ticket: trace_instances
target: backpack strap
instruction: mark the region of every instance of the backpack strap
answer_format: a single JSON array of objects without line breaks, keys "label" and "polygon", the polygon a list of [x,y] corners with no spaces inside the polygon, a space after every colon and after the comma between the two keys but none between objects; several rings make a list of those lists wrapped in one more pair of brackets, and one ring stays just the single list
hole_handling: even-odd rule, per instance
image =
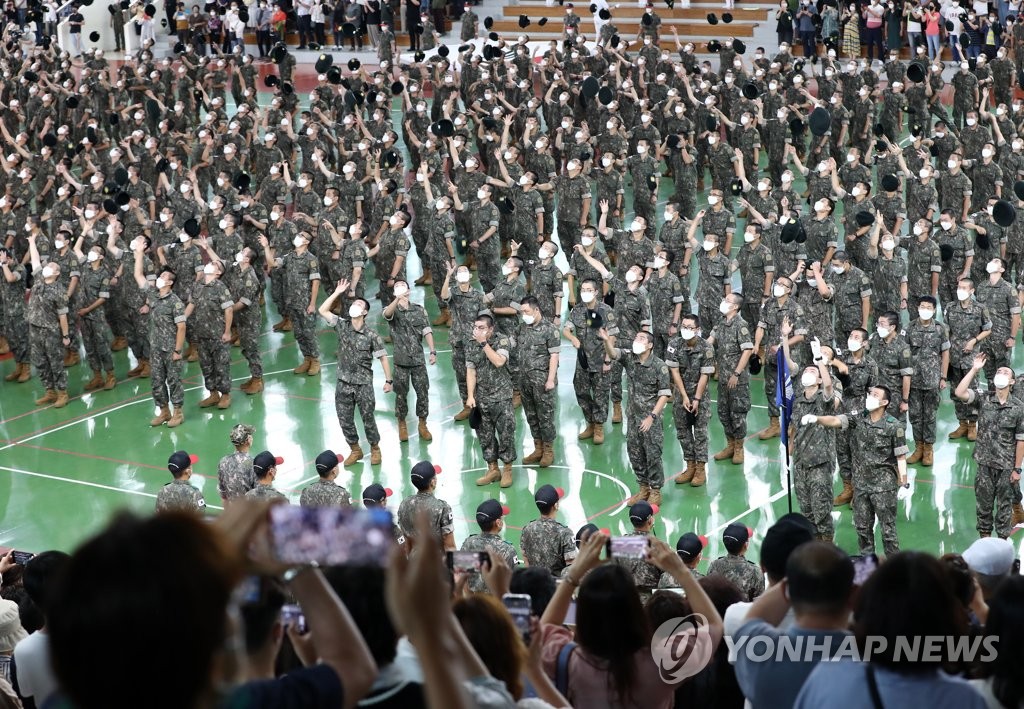
[{"label": "backpack strap", "polygon": [[874,667],[871,663],[866,663],[867,665],[866,669],[867,673],[868,686],[874,709],[884,709],[879,690]]},{"label": "backpack strap", "polygon": [[564,697],[568,698],[569,674],[568,670],[570,658],[577,646],[577,642],[569,641],[561,649],[557,658],[555,678],[555,685],[558,690]]}]

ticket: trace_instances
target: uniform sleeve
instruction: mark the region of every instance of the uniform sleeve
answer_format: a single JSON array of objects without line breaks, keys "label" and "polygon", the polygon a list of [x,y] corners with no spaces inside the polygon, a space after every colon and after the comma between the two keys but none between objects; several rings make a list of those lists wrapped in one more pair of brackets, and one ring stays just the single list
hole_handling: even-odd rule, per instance
[{"label": "uniform sleeve", "polygon": [[739,346],[741,350],[753,349],[753,343],[749,329],[746,324],[742,324],[739,333],[739,338],[740,342]]},{"label": "uniform sleeve", "polygon": [[672,396],[670,377],[667,365],[664,364],[660,366],[658,374],[658,396]]},{"label": "uniform sleeve", "polygon": [[439,530],[442,537],[447,535],[453,533],[454,529],[453,514],[451,507],[447,502],[442,501],[442,505],[440,511],[438,521]]},{"label": "uniform sleeve", "polygon": [[174,306],[173,313],[174,316],[173,321],[176,324],[182,323],[186,322],[185,307],[183,303],[179,300]]},{"label": "uniform sleeve", "polygon": [[379,334],[374,331],[370,332],[370,340],[374,358],[379,358],[388,355],[383,341]]},{"label": "uniform sleeve", "polygon": [[912,376],[914,372],[913,360],[911,351],[909,347],[904,347],[899,357],[899,362],[900,368],[899,373],[904,376]]},{"label": "uniform sleeve", "polygon": [[894,424],[892,428],[892,449],[893,455],[897,457],[905,456],[910,452],[906,442],[905,433],[903,426],[894,420]]},{"label": "uniform sleeve", "polygon": [[509,356],[511,344],[508,338],[503,337],[498,339],[498,346],[496,349],[497,354],[501,355],[507,359]]},{"label": "uniform sleeve", "polygon": [[609,309],[608,313],[604,316],[605,324],[605,329],[608,335],[616,336],[619,334],[620,330],[618,326],[618,319],[613,310]]}]

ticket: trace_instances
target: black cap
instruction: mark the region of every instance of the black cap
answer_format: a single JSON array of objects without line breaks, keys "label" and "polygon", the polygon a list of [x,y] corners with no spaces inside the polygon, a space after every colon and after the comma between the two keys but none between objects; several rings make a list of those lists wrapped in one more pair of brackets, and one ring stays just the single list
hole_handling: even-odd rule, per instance
[{"label": "black cap", "polygon": [[631,523],[635,526],[641,526],[647,522],[650,518],[658,512],[658,505],[653,505],[646,501],[642,500],[632,505],[629,509],[629,515]]},{"label": "black cap", "polygon": [[845,251],[841,250],[834,253],[832,259],[834,261],[847,262],[849,259],[848,255]]},{"label": "black cap", "polygon": [[732,523],[727,526],[723,533],[723,542],[727,550],[731,553],[737,553],[749,540],[752,535],[752,531],[747,526],[737,523]]},{"label": "black cap", "polygon": [[494,499],[488,499],[483,502],[477,507],[476,514],[476,519],[478,523],[482,525],[486,524],[489,525],[498,519],[509,514],[509,508],[503,505],[498,501]]},{"label": "black cap", "polygon": [[410,474],[413,485],[422,490],[426,488],[434,477],[441,472],[440,466],[436,466],[429,461],[419,461],[412,469]]},{"label": "black cap", "polygon": [[560,488],[556,488],[548,483],[539,487],[535,493],[535,503],[540,511],[543,513],[549,512],[554,505],[564,496],[564,490]]},{"label": "black cap", "polygon": [[883,191],[890,192],[897,191],[900,185],[898,177],[892,174],[886,174],[881,179],[881,186]]},{"label": "black cap", "polygon": [[707,538],[692,532],[681,535],[676,544],[676,552],[686,561],[692,561],[700,554],[707,544]]},{"label": "black cap", "polygon": [[379,483],[372,483],[363,490],[362,495],[362,499],[364,506],[377,505],[383,505],[387,497],[391,496],[393,492],[390,488],[386,488]]},{"label": "black cap", "polygon": [[1016,211],[1012,204],[1004,200],[998,200],[993,208],[993,220],[1000,226],[1005,228],[1012,225],[1016,217]]},{"label": "black cap", "polygon": [[578,530],[575,536],[577,544],[596,533],[601,531],[597,526],[592,523],[587,523]]},{"label": "black cap", "polygon": [[182,472],[198,461],[198,456],[192,456],[185,451],[180,450],[173,453],[168,460],[168,469],[173,474],[177,474]]},{"label": "black cap", "polygon": [[324,450],[315,458],[315,466],[318,473],[322,476],[337,467],[339,460],[339,456],[331,450]]},{"label": "black cap", "polygon": [[284,462],[282,457],[276,457],[268,451],[263,451],[254,458],[253,464],[253,468],[259,477],[263,477],[269,470]]},{"label": "black cap", "polygon": [[761,564],[770,578],[777,580],[784,577],[786,564],[791,553],[798,547],[814,539],[815,531],[813,524],[805,517],[798,513],[789,513],[779,518],[766,532],[761,544],[759,555]]}]

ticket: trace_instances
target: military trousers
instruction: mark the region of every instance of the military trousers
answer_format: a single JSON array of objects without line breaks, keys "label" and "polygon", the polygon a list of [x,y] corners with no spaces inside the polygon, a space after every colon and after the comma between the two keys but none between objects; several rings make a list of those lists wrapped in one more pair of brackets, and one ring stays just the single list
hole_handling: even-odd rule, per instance
[{"label": "military trousers", "polygon": [[876,518],[881,528],[884,552],[887,556],[899,552],[899,543],[896,525],[896,512],[897,504],[896,489],[879,492],[868,492],[857,490],[856,485],[852,503],[855,529],[857,533],[859,550],[861,556],[875,552],[874,527]]},{"label": "military trousers", "polygon": [[89,317],[81,318],[80,323],[83,343],[85,348],[88,365],[93,370],[113,371],[112,353],[110,348],[112,339],[111,330],[107,322],[100,313],[95,317]]},{"label": "military trousers", "polygon": [[2,327],[0,331],[7,339],[15,362],[21,364],[30,363],[29,336],[29,326],[23,315],[13,316],[9,316],[1,323]]},{"label": "military trousers", "polygon": [[212,392],[216,391],[222,394],[229,394],[231,389],[230,366],[230,345],[219,338],[202,337],[197,339],[195,343],[198,353],[200,366],[206,388]]},{"label": "military trousers", "polygon": [[452,342],[452,365],[456,376],[457,384],[460,394],[461,401],[465,402],[468,397],[468,389],[466,379],[466,349],[464,344]]},{"label": "military trousers", "polygon": [[308,315],[306,311],[306,304],[288,306],[286,316],[290,318],[293,326],[293,332],[301,352],[304,357],[320,358],[319,345],[316,334],[316,314]]},{"label": "military trousers", "polygon": [[67,374],[64,364],[65,349],[62,343],[62,335],[58,328],[49,329],[29,324],[29,337],[31,349],[31,360],[38,373],[40,380],[47,390],[67,390]]},{"label": "military trousers", "polygon": [[126,336],[130,349],[137,360],[150,359],[150,343],[148,330],[149,326],[149,313],[141,313],[137,308],[129,307],[126,312]]},{"label": "military trousers", "polygon": [[718,391],[717,413],[726,437],[737,440],[745,440],[747,433],[747,414],[751,407],[749,380],[745,374],[741,376],[735,388],[731,389],[727,386],[728,376],[724,382],[720,379],[725,373],[720,371],[720,377]]},{"label": "military trousers", "polygon": [[477,435],[485,461],[489,463],[499,460],[510,464],[517,459],[516,444],[516,418],[513,411],[511,392],[507,392],[501,399],[484,397],[476,399],[476,405],[481,415],[481,422],[477,429]]},{"label": "military trousers", "polygon": [[582,227],[580,227],[578,219],[559,216],[558,221],[558,232],[557,234],[562,253],[571,256],[575,245],[581,243]]},{"label": "military trousers", "polygon": [[251,378],[263,378],[262,355],[259,348],[260,331],[262,323],[262,319],[259,311],[255,309],[258,305],[254,304],[247,307],[245,311],[252,311],[253,315],[249,317],[236,317],[235,321],[238,326],[238,337],[242,353],[247,362]]},{"label": "military trousers", "polygon": [[429,413],[429,380],[426,365],[422,364],[417,366],[409,366],[395,365],[393,372],[394,382],[393,386],[396,397],[395,411],[397,420],[405,420],[408,414],[408,396],[410,389],[410,382],[416,394],[416,402],[415,411],[417,418],[425,419]]},{"label": "military trousers", "polygon": [[495,233],[476,249],[475,256],[478,276],[482,287],[485,293],[490,293],[502,280],[499,236]]},{"label": "military trousers", "polygon": [[849,483],[852,479],[853,461],[852,438],[849,429],[836,429],[837,463],[841,480]]},{"label": "military trousers", "polygon": [[555,439],[555,389],[546,390],[547,370],[521,370],[518,388],[520,392],[522,405],[532,438],[543,442],[552,443]]},{"label": "military trousers", "polygon": [[673,398],[672,410],[676,433],[683,455],[684,460],[706,462],[708,457],[708,430],[710,415],[710,404],[706,398],[702,399],[695,414],[684,409],[680,394],[676,391]]},{"label": "military trousers", "polygon": [[[976,500],[977,531],[984,536],[995,532],[1001,538],[1007,538],[1012,530],[1012,505],[1014,501],[1013,487],[1010,481],[1011,470],[977,464],[974,485]],[[995,510],[993,526],[993,507]]]},{"label": "military trousers", "polygon": [[661,417],[655,418],[651,428],[645,432],[640,430],[641,423],[649,413],[635,414],[631,412],[627,416],[627,453],[638,484],[647,486],[653,489],[660,489],[664,484],[664,469],[662,461],[664,431]]},{"label": "military trousers", "polygon": [[574,375],[573,384],[577,402],[583,412],[585,420],[588,424],[602,424],[607,420],[611,382],[608,374],[603,372],[590,372],[577,364]]},{"label": "military trousers", "polygon": [[173,406],[179,408],[183,405],[184,397],[184,391],[182,383],[182,374],[184,367],[184,359],[172,360],[172,352],[152,349],[150,358],[151,374],[151,389],[154,402],[160,407],[166,407],[169,401]]},{"label": "military trousers", "polygon": [[776,401],[776,390],[779,373],[778,372],[777,359],[773,356],[767,355],[763,365],[762,371],[764,380],[764,390],[769,416],[777,419],[780,415],[780,411]]},{"label": "military trousers", "polygon": [[922,389],[912,386],[908,402],[909,406],[908,413],[914,440],[929,443],[935,443],[937,415],[940,399],[939,389]]},{"label": "military trousers", "polygon": [[1008,333],[998,335],[994,333],[984,340],[981,345],[981,352],[987,355],[987,360],[984,366],[984,371],[986,376],[986,380],[991,384],[993,378],[998,368],[1006,366],[1010,366],[1010,351],[1005,345]]},{"label": "military trousers", "polygon": [[831,514],[833,506],[833,478],[834,462],[830,461],[820,464],[802,464],[798,455],[793,457],[793,483],[801,513],[811,521],[820,537],[831,538],[834,534],[834,526]]},{"label": "military trousers", "polygon": [[355,422],[355,410],[358,406],[368,441],[372,447],[379,443],[380,437],[374,416],[375,406],[375,397],[372,382],[364,384],[356,384],[337,380],[335,398],[336,413],[346,441],[351,447],[359,442],[359,437]]},{"label": "military trousers", "polygon": [[960,400],[955,394],[956,387],[968,371],[955,366],[951,361],[949,368],[948,387],[949,398],[953,401],[956,415],[958,421],[963,421],[976,422],[978,418],[978,403],[969,404]]}]

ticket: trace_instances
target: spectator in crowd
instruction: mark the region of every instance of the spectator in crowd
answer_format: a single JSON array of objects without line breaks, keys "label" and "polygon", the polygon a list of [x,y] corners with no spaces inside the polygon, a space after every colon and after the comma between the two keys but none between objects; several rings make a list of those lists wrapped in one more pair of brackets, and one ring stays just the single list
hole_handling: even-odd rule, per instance
[{"label": "spectator in crowd", "polygon": [[1019,671],[1024,645],[1022,610],[1024,612],[1024,577],[1017,575],[1003,580],[988,604],[988,617],[984,630],[985,636],[997,638],[997,654],[988,662],[980,663],[980,678],[970,681],[983,697],[988,709],[1007,709],[1024,705],[1024,684]]},{"label": "spectator in crowd", "polygon": [[33,606],[40,611],[44,618],[44,626],[19,642],[14,649],[15,676],[12,682],[20,697],[32,700],[37,707],[42,707],[58,690],[58,678],[55,674],[55,649],[52,645],[52,610],[63,610],[63,601],[59,600],[60,580],[70,562],[68,554],[58,551],[48,551],[36,555],[25,564],[23,580],[24,587]]},{"label": "spectator in crowd", "polygon": [[1000,584],[1007,578],[1020,573],[1020,561],[1016,558],[1013,544],[1004,539],[984,537],[975,541],[962,554],[963,560],[974,574],[982,591],[985,602],[991,598]]}]

